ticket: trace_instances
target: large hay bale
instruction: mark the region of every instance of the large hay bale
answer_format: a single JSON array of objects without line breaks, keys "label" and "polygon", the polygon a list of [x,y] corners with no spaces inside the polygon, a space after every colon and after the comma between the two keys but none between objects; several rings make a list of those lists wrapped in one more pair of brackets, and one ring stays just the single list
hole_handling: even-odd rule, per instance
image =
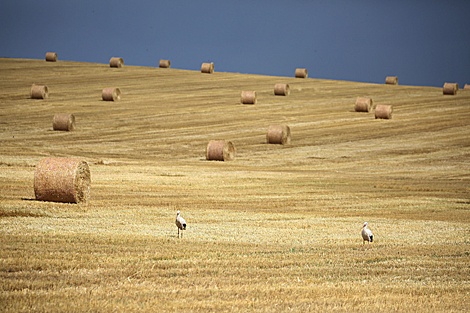
[{"label": "large hay bale", "polygon": [[103,89],[102,94],[102,99],[105,101],[116,101],[120,100],[121,96],[121,93],[119,88],[116,88],[111,87]]},{"label": "large hay bale", "polygon": [[46,61],[51,62],[56,62],[57,60],[57,53],[53,52],[47,52],[45,58]]},{"label": "large hay bale", "polygon": [[470,90],[470,85],[469,84],[465,84],[463,89],[466,90]]},{"label": "large hay bale", "polygon": [[80,159],[66,158],[44,158],[36,165],[36,169],[34,177],[34,188],[36,200],[71,203],[86,203],[88,199],[90,190],[90,184],[91,180],[89,167],[86,161]]},{"label": "large hay bale", "polygon": [[256,91],[242,91],[241,96],[241,103],[244,104],[256,104],[257,100],[257,98]]},{"label": "large hay bale", "polygon": [[112,57],[110,60],[109,65],[110,63],[110,67],[120,68],[123,67],[124,63],[123,59],[119,57]]},{"label": "large hay bale", "polygon": [[307,69],[297,68],[295,71],[295,77],[298,78],[306,78],[308,77],[308,73]]},{"label": "large hay bale", "polygon": [[206,159],[209,160],[227,161],[231,161],[234,159],[235,155],[235,148],[232,142],[228,141],[210,141],[207,146],[206,149]]},{"label": "large hay bale", "polygon": [[210,74],[214,72],[214,63],[212,62],[210,63],[202,63],[201,68],[201,73],[208,73]]},{"label": "large hay bale", "polygon": [[290,93],[290,88],[288,84],[287,84],[277,83],[279,84],[275,84],[274,89],[274,93],[275,95],[288,96]]},{"label": "large hay bale", "polygon": [[31,98],[34,99],[44,99],[48,98],[49,94],[48,87],[43,85],[32,85],[31,92]]},{"label": "large hay bale", "polygon": [[171,67],[171,63],[170,60],[165,60],[161,59],[159,62],[159,67],[162,68],[169,68]]},{"label": "large hay bale", "polygon": [[369,112],[373,105],[373,101],[371,98],[361,97],[357,97],[357,99],[355,105],[355,111],[358,112]]},{"label": "large hay bale", "polygon": [[53,122],[53,130],[68,131],[73,131],[75,127],[75,118],[73,114],[65,113],[59,113],[54,115]]},{"label": "large hay bale", "polygon": [[285,125],[271,125],[269,128],[266,136],[268,145],[269,144],[281,144],[283,145],[290,144],[291,140],[291,135],[289,126]]},{"label": "large hay bale", "polygon": [[443,87],[443,94],[446,95],[453,95],[457,94],[459,88],[458,83],[445,83]]},{"label": "large hay bale", "polygon": [[393,110],[391,105],[377,105],[375,111],[375,118],[378,119],[391,119],[392,117],[392,110]]},{"label": "large hay bale", "polygon": [[390,77],[386,77],[386,79],[385,83],[388,84],[392,85],[396,85],[398,84],[398,80],[397,76],[388,76]]}]

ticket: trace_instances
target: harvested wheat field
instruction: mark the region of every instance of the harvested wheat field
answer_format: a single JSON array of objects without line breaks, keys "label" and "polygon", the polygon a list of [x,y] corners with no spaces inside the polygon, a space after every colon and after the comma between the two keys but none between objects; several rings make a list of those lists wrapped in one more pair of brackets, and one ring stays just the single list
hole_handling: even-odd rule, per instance
[{"label": "harvested wheat field", "polygon": [[[119,312],[150,311],[218,312],[401,311],[465,311],[470,305],[470,91],[461,90],[457,95],[444,95],[441,88],[394,85],[214,72],[211,76],[195,71],[128,66],[117,68],[104,64],[1,58],[0,63],[0,244],[0,312],[105,311]],[[36,201],[34,190],[35,169],[41,158],[64,157],[83,160],[88,163],[91,177],[88,202],[76,204]],[[206,161],[206,145],[213,140],[231,141],[236,148],[236,156],[231,162]],[[371,97],[376,105],[393,105],[393,119],[375,119],[374,112],[355,112],[356,97]],[[275,145],[266,143],[266,134],[270,125],[289,125],[291,144]],[[73,112],[77,123],[73,132],[53,132],[52,117],[61,112]],[[119,88],[123,96],[119,102],[102,101],[102,90],[110,86]],[[362,250],[361,226],[367,221],[374,237],[369,250]],[[257,90],[257,104],[248,106],[239,103],[242,90]],[[31,85],[48,85],[48,99],[30,99]],[[177,209],[188,223],[183,238],[178,239],[175,221]],[[274,96],[273,86],[280,81],[290,85],[289,97]]]}]

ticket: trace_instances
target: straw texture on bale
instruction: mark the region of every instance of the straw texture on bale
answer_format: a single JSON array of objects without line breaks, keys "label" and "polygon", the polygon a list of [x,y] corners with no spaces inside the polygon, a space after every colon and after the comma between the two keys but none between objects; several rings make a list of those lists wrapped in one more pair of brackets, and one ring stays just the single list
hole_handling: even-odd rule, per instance
[{"label": "straw texture on bale", "polygon": [[361,97],[357,97],[357,99],[355,105],[355,111],[358,112],[369,112],[371,109],[373,105],[373,100],[370,98]]},{"label": "straw texture on bale", "polygon": [[206,149],[206,159],[209,160],[228,161],[232,161],[235,157],[235,148],[232,142],[228,141],[210,141],[207,146]]},{"label": "straw texture on bale", "polygon": [[209,73],[209,74],[214,72],[214,63],[212,62],[210,63],[202,63],[201,68],[201,72],[204,73]]},{"label": "straw texture on bale", "polygon": [[256,104],[257,102],[257,98],[256,91],[242,91],[241,96],[241,103],[244,104]]},{"label": "straw texture on bale", "polygon": [[378,119],[391,119],[392,117],[392,106],[390,105],[377,105],[375,111],[375,118]]},{"label": "straw texture on bale", "polygon": [[86,161],[80,159],[66,158],[43,158],[36,166],[34,178],[34,188],[36,200],[57,202],[74,203],[86,203],[89,197],[90,185],[91,180],[89,167]]},{"label": "straw texture on bale", "polygon": [[68,131],[73,131],[75,127],[75,118],[73,114],[65,113],[59,113],[54,115],[53,122],[53,130]]},{"label": "straw texture on bale", "polygon": [[165,60],[161,59],[159,62],[159,67],[162,68],[169,68],[171,67],[171,63],[170,60]]},{"label": "straw texture on bale", "polygon": [[299,68],[295,70],[295,77],[298,78],[306,78],[308,77],[308,73],[307,69],[303,69]]},{"label": "straw texture on bale", "polygon": [[466,90],[470,90],[470,85],[466,84],[465,85],[463,89]]},{"label": "straw texture on bale", "polygon": [[121,93],[119,88],[115,88],[112,87],[108,88],[103,89],[102,94],[102,99],[105,101],[116,101],[120,100],[121,96]]},{"label": "straw texture on bale", "polygon": [[443,87],[443,94],[446,95],[453,95],[457,94],[457,92],[459,88],[458,83],[445,83]]},{"label": "straw texture on bale", "polygon": [[51,52],[47,52],[45,58],[46,61],[51,62],[56,62],[57,60],[57,53]]},{"label": "straw texture on bale", "polygon": [[397,85],[398,83],[398,78],[395,76],[388,76],[390,77],[386,77],[386,82],[384,83],[392,85]]},{"label": "straw texture on bale", "polygon": [[31,92],[31,98],[34,99],[44,99],[48,98],[49,94],[48,88],[47,86],[39,85],[32,85]]},{"label": "straw texture on bale", "polygon": [[285,125],[273,125],[269,127],[269,128],[266,136],[268,145],[269,144],[281,144],[283,145],[290,144],[291,140],[291,135],[289,126]]},{"label": "straw texture on bale", "polygon": [[288,84],[275,84],[274,90],[274,94],[276,95],[287,96],[290,94],[290,88]]},{"label": "straw texture on bale", "polygon": [[110,67],[120,68],[123,67],[124,63],[123,59],[119,57],[112,57],[110,60]]}]

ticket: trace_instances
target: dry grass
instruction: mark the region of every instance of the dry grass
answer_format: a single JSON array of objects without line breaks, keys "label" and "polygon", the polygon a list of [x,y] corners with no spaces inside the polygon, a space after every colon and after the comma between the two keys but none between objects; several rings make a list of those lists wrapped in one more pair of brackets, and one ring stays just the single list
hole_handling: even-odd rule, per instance
[{"label": "dry grass", "polygon": [[[155,311],[258,311],[262,312],[307,311],[465,311],[470,305],[470,198],[470,120],[469,91],[451,97],[443,95],[441,88],[380,85],[325,80],[282,78],[292,88],[290,97],[276,97],[271,90],[280,77],[221,73],[204,75],[197,71],[134,67],[110,68],[108,64],[91,64],[59,61],[0,59],[0,140],[2,144],[0,151],[0,312],[59,311]],[[84,158],[91,168],[91,194],[87,205],[35,201],[33,185],[35,166],[42,157],[64,157]],[[206,143],[213,139],[233,141],[238,154],[233,162],[211,162],[204,160]],[[393,105],[394,115],[392,120],[375,120],[373,113],[356,114],[353,104],[358,95],[372,97],[376,104]],[[288,124],[292,131],[292,143],[287,146],[265,144],[266,129],[273,124]],[[80,122],[74,132],[53,132],[50,126],[51,115],[70,110]],[[119,86],[125,95],[121,101],[110,103],[101,100],[100,91],[107,86]],[[30,100],[31,84],[46,84],[54,91],[47,100]],[[367,220],[375,238],[369,251],[362,251],[361,226]],[[189,224],[183,239],[178,240],[174,220],[178,209]],[[257,90],[257,106],[240,105],[241,90]]]}]

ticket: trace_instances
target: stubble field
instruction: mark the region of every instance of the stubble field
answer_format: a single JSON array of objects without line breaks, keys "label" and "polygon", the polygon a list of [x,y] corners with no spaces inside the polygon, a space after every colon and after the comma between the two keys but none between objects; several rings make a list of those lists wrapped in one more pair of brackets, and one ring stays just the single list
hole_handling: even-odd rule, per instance
[{"label": "stubble field", "polygon": [[[87,311],[283,312],[288,311],[466,311],[470,305],[470,93],[461,89],[456,96],[442,95],[442,88],[382,85],[340,81],[227,73],[204,74],[194,71],[126,66],[114,69],[105,64],[0,58],[0,312]],[[71,204],[36,201],[33,189],[35,166],[44,157],[72,157],[87,160],[91,173],[91,192],[88,204]],[[210,140],[230,140],[237,148],[234,162],[205,161],[205,147]],[[373,98],[374,104],[392,104],[394,109],[392,120],[376,120],[373,113],[353,112],[357,96]],[[284,146],[265,143],[269,125],[289,125],[293,143]],[[74,113],[77,127],[73,132],[52,131],[52,120],[55,113]],[[44,100],[29,99],[31,84],[47,84],[51,96]],[[101,91],[107,87],[120,87],[123,99],[116,102],[101,101]],[[375,237],[370,249],[362,251],[361,226],[366,220]],[[174,221],[178,209],[189,225],[182,239],[178,239]],[[257,90],[257,105],[240,105],[241,90]],[[275,83],[289,83],[292,93],[286,97],[273,95]]]}]

